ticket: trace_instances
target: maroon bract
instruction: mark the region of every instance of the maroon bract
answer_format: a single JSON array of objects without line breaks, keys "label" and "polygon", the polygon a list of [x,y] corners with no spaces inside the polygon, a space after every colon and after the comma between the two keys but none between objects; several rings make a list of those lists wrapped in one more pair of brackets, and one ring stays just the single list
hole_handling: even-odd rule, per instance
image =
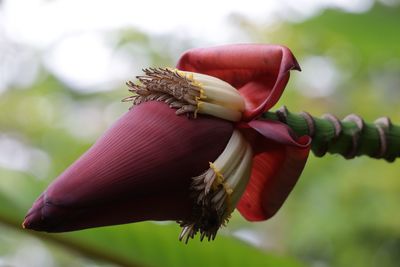
[{"label": "maroon bract", "polygon": [[25,219],[24,226],[31,229],[52,232],[67,231],[113,224],[119,224],[147,220],[178,220],[187,219],[191,213],[191,203],[188,189],[191,177],[195,176],[208,167],[208,161],[213,160],[220,154],[228,140],[233,128],[231,123],[222,120],[204,116],[195,120],[189,120],[185,117],[176,115],[167,105],[155,101],[136,106],[124,115],[84,154],[57,178],[36,201]]},{"label": "maroon bract", "polygon": [[246,107],[242,120],[249,121],[260,116],[264,112],[270,109],[279,100],[290,77],[289,70],[301,70],[299,65],[289,49],[283,46],[271,45],[243,44],[205,48],[193,49],[188,51],[183,54],[177,64],[177,68],[181,70],[196,72],[205,74],[219,78],[227,82],[237,89],[244,98]]},{"label": "maroon bract", "polygon": [[213,239],[221,225],[225,224],[236,206],[245,218],[251,221],[266,220],[277,212],[294,186],[304,167],[310,147],[310,138],[305,136],[298,139],[286,125],[258,118],[261,114],[273,106],[280,97],[289,78],[289,70],[300,68],[291,53],[286,47],[262,45],[231,45],[190,50],[183,54],[177,65],[178,70],[168,69],[147,69],[144,76],[138,76],[140,84],[128,83],[129,88],[136,95],[126,98],[135,104],[132,109],[121,117],[89,150],[54,181],[38,199],[26,216],[23,226],[30,229],[52,232],[68,231],[93,227],[149,220],[176,220],[184,227],[180,239],[193,237],[199,231],[202,238]]}]

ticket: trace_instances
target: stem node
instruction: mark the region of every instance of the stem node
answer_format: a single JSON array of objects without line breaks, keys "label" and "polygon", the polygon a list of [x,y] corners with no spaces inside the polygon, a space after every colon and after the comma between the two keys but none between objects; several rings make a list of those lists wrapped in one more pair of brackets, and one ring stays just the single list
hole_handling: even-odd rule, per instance
[{"label": "stem node", "polygon": [[358,156],[365,155],[379,159],[384,159],[389,162],[393,162],[396,158],[400,156],[400,126],[393,125],[388,117],[383,117],[379,118],[373,123],[367,123],[359,116],[355,114],[351,114],[340,120],[335,116],[331,114],[325,114],[320,118],[313,117],[307,112],[302,112],[298,114],[292,113],[284,106],[274,112],[268,112],[263,114],[264,119],[276,120],[286,124],[298,135],[307,135],[312,137],[312,150],[316,156],[321,157],[327,153],[334,154],[339,154],[348,160]]}]

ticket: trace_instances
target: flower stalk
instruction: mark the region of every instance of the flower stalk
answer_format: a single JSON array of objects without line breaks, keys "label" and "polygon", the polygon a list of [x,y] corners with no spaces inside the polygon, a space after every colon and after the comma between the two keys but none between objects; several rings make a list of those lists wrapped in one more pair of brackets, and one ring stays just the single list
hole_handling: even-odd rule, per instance
[{"label": "flower stalk", "polygon": [[298,135],[309,135],[312,139],[312,144],[311,148],[314,154],[318,157],[323,157],[326,153],[335,154],[339,154],[348,159],[364,155],[374,158],[380,159],[384,159],[389,162],[393,162],[398,157],[400,157],[400,126],[392,124],[388,117],[383,117],[379,118],[372,123],[365,122],[360,116],[353,114],[347,116],[341,120],[331,114],[326,114],[319,118],[312,116],[308,112],[294,113],[291,112],[284,106],[274,112],[270,111],[263,114],[261,118],[285,123]]}]

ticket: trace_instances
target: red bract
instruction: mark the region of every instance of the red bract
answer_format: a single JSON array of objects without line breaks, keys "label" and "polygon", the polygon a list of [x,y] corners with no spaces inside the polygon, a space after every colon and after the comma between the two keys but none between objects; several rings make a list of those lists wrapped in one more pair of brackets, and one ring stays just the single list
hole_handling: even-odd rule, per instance
[{"label": "red bract", "polygon": [[270,45],[243,44],[241,45],[233,45],[204,48],[190,50],[183,54],[177,65],[178,69],[206,74],[219,78],[229,83],[239,90],[240,94],[244,97],[246,105],[246,110],[242,118],[243,121],[249,121],[256,118],[269,109],[278,101],[289,79],[289,70],[300,70],[298,63],[288,48],[282,46]]},{"label": "red bract", "polygon": [[242,115],[242,120],[236,123],[201,114],[195,119],[175,115],[175,111],[163,103],[152,101],[137,105],[119,119],[87,152],[56,179],[38,199],[28,213],[23,225],[27,228],[44,231],[56,232],[148,220],[190,220],[194,205],[190,190],[191,179],[203,172],[223,151],[234,129],[239,129],[253,148],[253,162],[250,180],[237,208],[245,218],[252,221],[267,219],[276,213],[294,186],[305,164],[309,151],[310,137],[297,138],[288,127],[283,124],[257,118],[275,104],[281,95],[288,80],[290,69],[300,69],[294,57],[287,48],[279,46],[257,45],[231,45],[210,48],[194,49],[187,52],[179,59],[177,69],[210,75],[227,82],[236,88],[245,101],[245,110]]},{"label": "red bract", "polygon": [[237,127],[254,129],[258,134],[250,138],[255,153],[250,181],[244,194],[237,208],[247,220],[256,221],[268,219],[278,211],[297,181],[303,169],[308,156],[310,141],[310,137],[297,138],[287,126],[281,123],[264,120],[254,120],[264,112],[269,110],[279,99],[289,79],[289,71],[293,69],[300,71],[300,67],[289,49],[282,46],[271,45],[241,44],[188,50],[180,59],[177,65],[178,69],[207,74],[221,79],[236,87],[245,100],[246,109],[242,118],[243,122]]}]

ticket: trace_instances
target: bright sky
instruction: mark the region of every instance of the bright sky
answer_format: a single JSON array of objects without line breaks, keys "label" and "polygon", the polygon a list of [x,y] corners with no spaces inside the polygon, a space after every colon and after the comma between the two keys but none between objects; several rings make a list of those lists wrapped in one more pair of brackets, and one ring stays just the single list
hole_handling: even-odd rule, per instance
[{"label": "bright sky", "polygon": [[[136,62],[144,65],[138,67],[131,62],[126,62],[124,55],[116,54],[109,48],[103,35],[104,31],[127,27],[133,27],[151,34],[166,35],[172,33],[176,36],[194,37],[199,46],[230,42],[247,42],[246,37],[238,34],[233,25],[228,23],[228,15],[237,14],[266,25],[283,19],[294,20],[301,20],[315,14],[325,7],[337,7],[352,12],[363,12],[372,6],[373,0],[264,0],[218,1],[214,0],[188,1],[169,0],[165,1],[100,0],[5,0],[0,11],[0,51],[7,51],[7,47],[2,47],[2,37],[15,43],[24,44],[39,50],[43,54],[46,67],[62,80],[77,90],[88,91],[105,90],[127,78],[133,71],[146,65],[146,59],[138,55]],[[10,77],[17,74],[21,82],[21,70],[14,70],[8,62],[21,61],[26,69],[22,71],[24,79],[28,81],[35,75],[35,54],[25,54],[23,58],[19,52],[12,55],[0,55],[0,91],[5,88]],[[4,66],[2,70],[1,60]]]}]

